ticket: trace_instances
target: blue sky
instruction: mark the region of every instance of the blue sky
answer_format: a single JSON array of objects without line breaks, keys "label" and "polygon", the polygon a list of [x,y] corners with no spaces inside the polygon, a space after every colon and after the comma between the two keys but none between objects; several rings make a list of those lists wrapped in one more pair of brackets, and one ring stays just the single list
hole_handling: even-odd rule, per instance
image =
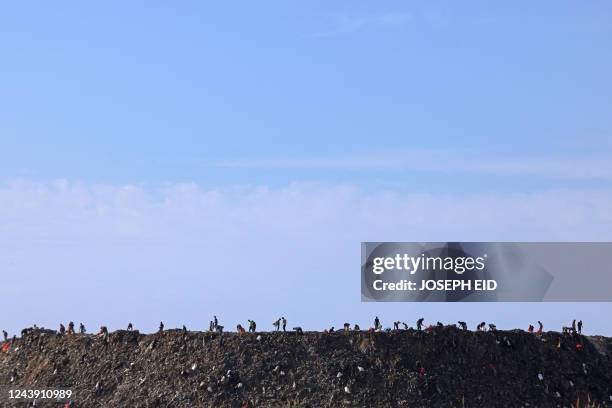
[{"label": "blue sky", "polygon": [[[0,12],[0,240],[5,248],[0,254],[10,284],[0,289],[3,310],[24,300],[33,307],[3,324],[13,330],[37,321],[50,325],[69,319],[121,326],[128,319],[152,330],[161,317],[177,325],[207,326],[207,315],[215,312],[233,322],[246,319],[246,310],[270,322],[278,314],[291,315],[306,327],[320,327],[350,319],[366,321],[376,312],[394,321],[397,315],[430,314],[432,320],[454,320],[467,314],[476,321],[488,313],[501,326],[525,325],[518,317],[530,312],[559,324],[576,311],[591,317],[593,331],[612,334],[609,322],[594,315],[612,312],[611,305],[500,305],[483,311],[481,306],[382,305],[360,304],[358,289],[359,242],[366,240],[612,240],[612,48],[612,4],[603,1],[494,4],[487,2],[309,2],[217,3],[107,2],[94,5],[75,2],[2,4]],[[80,318],[61,295],[65,290],[83,301]],[[226,266],[223,259],[233,259],[241,265]]]}]

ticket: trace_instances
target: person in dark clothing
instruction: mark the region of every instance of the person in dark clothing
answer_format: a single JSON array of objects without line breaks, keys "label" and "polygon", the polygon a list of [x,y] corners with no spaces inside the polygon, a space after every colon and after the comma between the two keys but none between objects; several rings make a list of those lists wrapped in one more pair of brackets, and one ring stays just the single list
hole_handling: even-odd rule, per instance
[{"label": "person in dark clothing", "polygon": [[571,328],[573,333],[577,332],[576,331],[576,322],[575,318],[572,322],[572,324]]},{"label": "person in dark clothing", "polygon": [[295,331],[297,335],[301,335],[303,334],[303,330],[302,328],[298,326],[299,327],[294,327],[293,330]]},{"label": "person in dark clothing", "polygon": [[402,323],[404,330],[408,330],[409,328],[408,324],[404,322],[402,322]]},{"label": "person in dark clothing", "polygon": [[495,330],[497,329],[495,324],[490,323],[489,326],[489,330],[493,332],[497,331]]},{"label": "person in dark clothing", "polygon": [[213,330],[217,330],[216,329],[218,325],[218,320],[216,315],[212,316],[215,318],[213,319],[214,323]]},{"label": "person in dark clothing", "polygon": [[467,323],[463,321],[458,321],[458,323],[460,327],[463,331],[467,331],[468,330]]},{"label": "person in dark clothing", "polygon": [[79,328],[80,335],[81,334],[85,334],[86,330],[86,329],[83,323],[81,321]]},{"label": "person in dark clothing", "polygon": [[393,329],[395,330],[399,330],[400,321],[394,321],[393,325]]},{"label": "person in dark clothing", "polygon": [[74,326],[74,322],[70,321],[68,327],[67,333],[72,335],[73,334],[75,333]]},{"label": "person in dark clothing", "polygon": [[581,334],[583,326],[583,324],[582,320],[580,320],[577,325],[577,330],[579,334]]},{"label": "person in dark clothing", "polygon": [[187,330],[186,325],[183,325],[182,327],[183,333],[187,333]]},{"label": "person in dark clothing", "polygon": [[356,331],[360,331],[360,326],[357,324],[354,325],[354,330]]},{"label": "person in dark clothing", "polygon": [[3,335],[3,338],[5,342],[8,341],[8,333],[4,330],[2,331]]},{"label": "person in dark clothing", "polygon": [[350,331],[350,323],[344,323],[343,327],[345,332],[346,332]]},{"label": "person in dark clothing", "polygon": [[444,326],[443,323],[438,321],[437,323],[437,327],[443,327]]},{"label": "person in dark clothing", "polygon": [[424,318],[419,318],[416,323],[417,327],[417,330],[420,331],[422,330],[423,322],[424,322]]},{"label": "person in dark clothing", "polygon": [[133,325],[130,321],[127,327],[127,331],[132,331],[133,329]]},{"label": "person in dark clothing", "polygon": [[60,335],[64,335],[66,330],[64,325],[62,324],[60,324],[59,333]]},{"label": "person in dark clothing", "polygon": [[539,327],[538,328],[537,334],[538,332],[538,334],[542,334],[543,332],[543,326],[542,322],[538,320],[538,322],[537,322]]},{"label": "person in dark clothing", "polygon": [[286,332],[286,329],[287,321],[285,317],[282,317],[281,320],[282,328],[283,332]]},{"label": "person in dark clothing", "polygon": [[534,326],[530,324],[528,327],[528,331],[529,333],[533,333],[534,329]]},{"label": "person in dark clothing", "polygon": [[162,333],[164,330],[164,325],[163,320],[161,323],[160,321],[159,329],[159,333]]},{"label": "person in dark clothing", "polygon": [[481,322],[477,327],[477,331],[483,331],[485,330],[486,322]]},{"label": "person in dark clothing", "polygon": [[374,330],[378,330],[380,327],[380,321],[377,315],[374,320]]}]

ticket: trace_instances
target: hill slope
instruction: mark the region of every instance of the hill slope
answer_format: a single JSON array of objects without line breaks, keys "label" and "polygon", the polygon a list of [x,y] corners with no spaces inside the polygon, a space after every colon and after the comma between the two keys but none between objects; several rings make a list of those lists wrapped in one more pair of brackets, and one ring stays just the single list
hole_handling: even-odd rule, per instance
[{"label": "hill slope", "polygon": [[[435,328],[428,333],[409,330],[386,333],[351,332],[324,333],[308,332],[301,336],[294,333],[223,334],[173,331],[148,335],[133,332],[119,331],[112,333],[108,345],[91,335],[58,336],[54,332],[39,330],[16,340],[7,351],[0,352],[0,384],[35,387],[67,386],[75,390],[74,407],[239,407],[243,406],[272,407],[333,407],[340,406],[363,407],[568,407],[579,398],[584,402],[588,396],[606,407],[612,406],[612,340],[600,337],[564,336],[552,331],[539,336],[520,331],[464,332],[453,327]],[[1,407],[25,406],[23,402],[10,404],[2,395]]]}]

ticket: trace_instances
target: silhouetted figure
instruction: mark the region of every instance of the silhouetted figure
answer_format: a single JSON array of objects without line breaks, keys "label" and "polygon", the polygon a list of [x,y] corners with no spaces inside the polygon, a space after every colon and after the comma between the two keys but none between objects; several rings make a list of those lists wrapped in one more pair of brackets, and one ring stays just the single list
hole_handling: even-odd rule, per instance
[{"label": "silhouetted figure", "polygon": [[287,321],[285,317],[282,317],[281,320],[283,332],[286,332],[286,329]]},{"label": "silhouetted figure", "polygon": [[533,333],[534,329],[534,326],[530,324],[528,327],[528,331],[529,333]]},{"label": "silhouetted figure", "polygon": [[580,320],[577,325],[577,330],[579,334],[581,334],[583,326],[583,324],[582,320]]},{"label": "silhouetted figure", "polygon": [[4,330],[2,331],[3,335],[3,338],[5,342],[8,340],[8,333]]},{"label": "silhouetted figure", "polygon": [[81,334],[85,334],[86,330],[86,329],[83,323],[81,321],[79,328],[80,335]]},{"label": "silhouetted figure", "polygon": [[343,328],[344,326],[344,331],[346,332],[350,331],[350,323],[344,323]]},{"label": "silhouetted figure", "polygon": [[240,324],[238,324],[237,327],[237,332],[241,334],[245,333],[246,332],[242,325]]},{"label": "silhouetted figure", "polygon": [[393,325],[393,329],[395,330],[399,330],[399,327],[400,321],[394,321]]},{"label": "silhouetted figure", "polygon": [[298,335],[302,335],[303,333],[303,329],[301,327],[297,326],[298,327],[294,327],[293,329],[296,333]]},{"label": "silhouetted figure", "polygon": [[493,332],[495,332],[497,329],[495,324],[490,323],[489,326],[489,330]]},{"label": "silhouetted figure", "polygon": [[477,325],[477,331],[483,331],[485,330],[486,322],[481,322],[481,323]]},{"label": "silhouetted figure", "polygon": [[538,322],[537,322],[539,327],[538,328],[537,334],[538,332],[538,334],[542,334],[543,332],[543,326],[542,322],[538,320]]},{"label": "silhouetted figure", "polygon": [[436,327],[443,327],[444,326],[442,322],[438,321],[436,325],[438,326]]},{"label": "silhouetted figure", "polygon": [[60,324],[59,333],[60,335],[64,335],[66,331],[65,326],[62,324]]},{"label": "silhouetted figure", "polygon": [[354,325],[354,330],[356,331],[360,331],[360,326],[357,324]]},{"label": "silhouetted figure", "polygon": [[187,329],[185,325],[182,326],[183,333],[187,333]]},{"label": "silhouetted figure", "polygon": [[419,331],[423,330],[422,329],[423,324],[424,320],[424,318],[419,318],[416,323],[417,329]]},{"label": "silhouetted figure", "polygon": [[468,330],[467,323],[463,321],[458,321],[458,323],[460,327],[463,331],[467,331]]},{"label": "silhouetted figure", "polygon": [[408,327],[407,323],[403,322],[402,323],[404,330],[408,330],[409,326]]},{"label": "silhouetted figure", "polygon": [[576,331],[576,322],[575,318],[572,322],[572,324],[571,328],[573,333],[577,332]]},{"label": "silhouetted figure", "polygon": [[127,331],[132,331],[133,329],[133,324],[130,322],[129,322],[127,327]]},{"label": "silhouetted figure", "polygon": [[159,333],[162,333],[164,330],[164,325],[163,320],[161,323],[160,321],[159,329]]},{"label": "silhouetted figure", "polygon": [[280,318],[278,319],[277,320],[273,322],[273,326],[275,327],[276,331],[279,331],[280,327],[281,318],[280,320]]},{"label": "silhouetted figure", "polygon": [[374,330],[378,330],[380,327],[380,321],[377,315],[374,320]]},{"label": "silhouetted figure", "polygon": [[74,334],[75,334],[74,326],[74,322],[70,321],[68,327],[67,333],[71,335]]},{"label": "silhouetted figure", "polygon": [[218,320],[216,315],[213,316],[214,320],[213,318],[214,323],[213,330],[217,330],[216,329],[218,325]]}]

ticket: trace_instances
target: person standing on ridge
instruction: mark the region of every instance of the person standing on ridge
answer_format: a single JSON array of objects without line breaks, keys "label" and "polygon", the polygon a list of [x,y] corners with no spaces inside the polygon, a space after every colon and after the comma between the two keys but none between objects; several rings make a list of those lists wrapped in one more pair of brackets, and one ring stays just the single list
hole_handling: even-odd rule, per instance
[{"label": "person standing on ridge", "polygon": [[214,318],[213,321],[213,330],[214,332],[217,328],[218,324],[218,320],[216,315],[214,315],[213,318]]},{"label": "person standing on ridge", "polygon": [[577,325],[577,330],[580,335],[582,332],[583,324],[582,320],[580,320]]},{"label": "person standing on ridge", "polygon": [[283,332],[286,332],[286,329],[287,321],[285,317],[282,317],[281,320]]},{"label": "person standing on ridge", "polygon": [[416,323],[417,327],[417,330],[420,331],[422,330],[423,322],[424,322],[424,318],[419,318],[421,319],[418,319]]},{"label": "person standing on ridge", "polygon": [[538,334],[542,334],[543,332],[543,326],[542,322],[538,320],[538,323],[539,327],[537,333]]},{"label": "person standing on ridge", "polygon": [[576,333],[576,321],[575,318],[572,322],[572,324],[571,328],[573,333]]},{"label": "person standing on ridge", "polygon": [[86,330],[86,329],[83,323],[81,321],[79,328],[80,335],[81,334],[85,334]]},{"label": "person standing on ridge", "polygon": [[374,330],[378,330],[380,327],[380,321],[377,315],[374,320]]},{"label": "person standing on ridge", "polygon": [[127,327],[127,331],[132,331],[133,329],[133,324],[130,322],[129,322]]},{"label": "person standing on ridge", "polygon": [[463,331],[467,331],[468,330],[467,323],[463,321],[458,321],[458,323],[460,327]]},{"label": "person standing on ridge", "polygon": [[64,325],[62,324],[60,324],[59,333],[60,335],[64,335],[66,330]]},{"label": "person standing on ridge", "polygon": [[163,320],[161,323],[160,321],[159,329],[159,333],[162,333],[164,330],[164,325]]},{"label": "person standing on ridge", "polygon": [[8,333],[4,330],[2,331],[3,335],[3,338],[5,342],[8,340]]},{"label": "person standing on ridge", "polygon": [[280,327],[281,318],[280,320],[280,318],[278,319],[277,320],[273,322],[273,326],[275,327],[276,331],[279,331]]},{"label": "person standing on ridge", "polygon": [[528,332],[531,333],[533,333],[534,329],[534,326],[530,324],[529,324],[528,328]]}]

